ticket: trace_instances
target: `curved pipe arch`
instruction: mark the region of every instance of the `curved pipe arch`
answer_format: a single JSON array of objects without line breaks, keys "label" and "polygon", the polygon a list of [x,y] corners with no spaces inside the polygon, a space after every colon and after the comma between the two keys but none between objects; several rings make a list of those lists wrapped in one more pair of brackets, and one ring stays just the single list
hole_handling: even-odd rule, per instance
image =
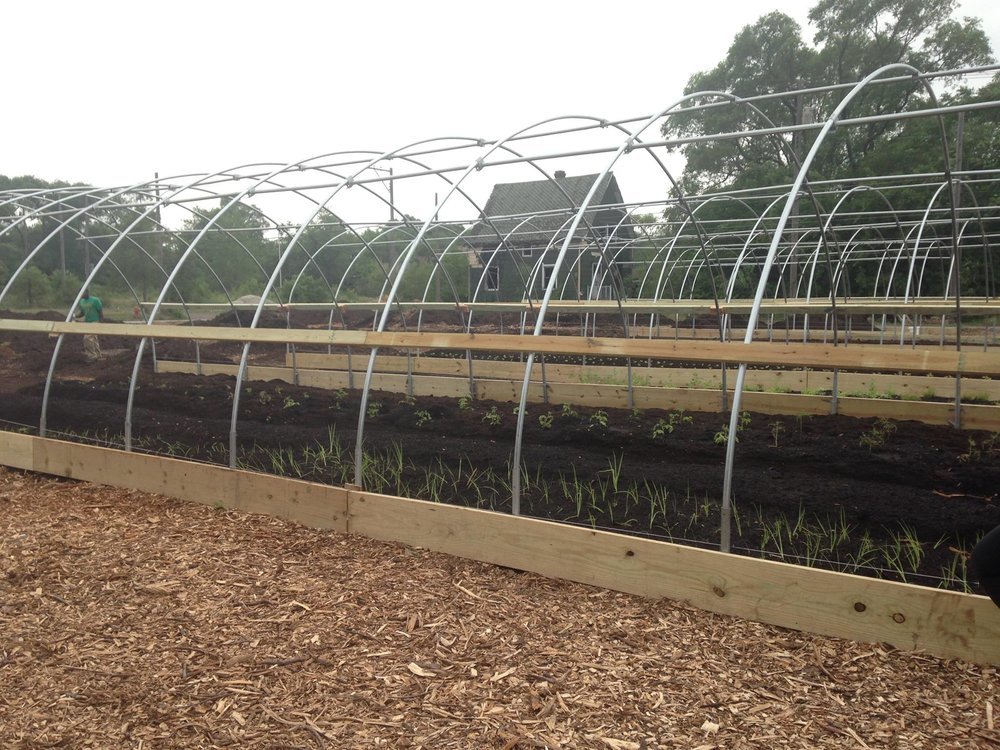
[{"label": "curved pipe arch", "polygon": [[[760,312],[760,308],[770,269],[774,262],[778,246],[790,215],[795,196],[798,192],[817,153],[840,118],[841,114],[860,93],[871,83],[886,74],[895,71],[905,72],[916,77],[921,73],[912,66],[900,63],[882,67],[867,76],[852,88],[837,105],[822,127],[800,167],[784,205],[767,256],[764,268],[761,274],[747,326],[744,343],[750,343]],[[735,455],[735,439],[730,439],[727,443],[722,505],[721,534],[720,550],[724,552],[730,552],[730,533],[733,467]],[[746,363],[741,363],[737,374],[728,434],[735,437],[737,431],[739,414],[747,367]],[[950,161],[942,118],[939,114],[938,119],[941,131],[947,182],[951,182]],[[933,90],[925,79],[920,79],[935,105],[936,99]],[[955,227],[954,204],[952,206],[952,222]]]}]

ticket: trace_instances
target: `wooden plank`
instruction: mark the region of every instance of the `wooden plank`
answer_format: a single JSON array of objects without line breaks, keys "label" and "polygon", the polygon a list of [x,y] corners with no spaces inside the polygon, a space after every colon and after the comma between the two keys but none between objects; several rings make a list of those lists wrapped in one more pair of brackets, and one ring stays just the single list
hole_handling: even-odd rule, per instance
[{"label": "wooden plank", "polygon": [[913,420],[931,424],[949,424],[954,422],[954,406],[950,403],[903,401],[849,397],[839,399],[838,410],[841,415],[862,418],[884,417],[896,420]]},{"label": "wooden plank", "polygon": [[962,406],[961,428],[967,430],[977,430],[1000,431],[1000,407],[976,404]]},{"label": "wooden plank", "polygon": [[720,392],[708,389],[676,389],[645,387],[636,387],[633,392],[633,404],[635,408],[644,409],[655,409],[707,412],[720,412],[722,403]]},{"label": "wooden plank", "polygon": [[[951,424],[955,421],[953,403],[869,398],[841,395],[838,400],[839,414],[860,418],[885,417],[900,420],[913,420],[931,424]],[[718,389],[684,387],[634,386],[632,407],[643,409],[684,410],[706,412],[722,412],[722,399]],[[832,397],[825,395],[753,391],[744,391],[742,408],[749,411],[775,415],[826,415],[831,413]],[[547,386],[548,402],[556,405],[564,403],[604,408],[629,408],[627,389],[620,385],[607,384],[549,382]],[[468,380],[457,377],[414,375],[411,382],[414,395],[459,398],[469,394]],[[515,403],[520,397],[521,381],[484,378],[476,378],[473,398]],[[1000,430],[1000,405],[963,405],[962,429]],[[299,370],[299,384],[332,389],[348,387],[348,374],[322,370]],[[372,386],[375,390],[403,393],[407,392],[407,375],[378,373],[373,375]],[[528,403],[545,403],[545,390],[540,382],[534,381],[529,386]],[[292,382],[292,371],[287,368],[260,368],[266,371],[267,379],[279,379]],[[174,372],[194,371],[193,363],[174,363],[170,365]],[[212,365],[212,373],[235,373],[235,365]],[[355,387],[360,387],[364,373],[355,373]],[[731,393],[735,378],[731,376],[727,384]],[[782,382],[779,376],[773,382]],[[690,370],[696,374],[704,371]]]},{"label": "wooden plank", "polygon": [[905,649],[921,649],[938,656],[992,664],[1000,663],[1000,621],[991,602],[986,598],[834,573],[495,513],[342,489],[182,461],[14,434],[5,444],[18,446],[3,459],[35,454],[35,471],[151,491],[182,499],[279,515],[298,522],[418,546],[445,553],[653,598],[667,597],[688,602],[703,609],[825,635],[893,645]]},{"label": "wooden plank", "polygon": [[[954,398],[955,378],[940,376],[909,376],[847,372],[839,374],[838,385],[840,396],[867,394],[893,394],[904,397],[919,398],[929,394],[937,398]],[[832,390],[833,373],[814,370],[749,370],[746,379],[746,391],[800,392],[807,390]],[[636,366],[632,371],[634,386],[695,387],[705,388],[722,387],[719,368],[667,368]],[[626,368],[606,366],[546,365],[546,378],[549,383],[580,383],[624,386],[628,375]],[[412,361],[415,383],[422,374],[430,373],[468,378],[466,360],[434,357],[415,357]],[[473,360],[473,373],[476,378],[498,379],[508,377],[520,381],[524,371],[524,363]],[[962,397],[1000,401],[1000,380],[977,378],[962,378]],[[250,380],[278,379],[293,382],[291,368],[249,366]],[[406,357],[383,356],[376,360],[377,372],[406,373]],[[346,360],[346,355],[308,354],[309,367],[331,368]],[[196,372],[193,364],[162,360],[160,372]],[[203,374],[235,374],[235,365],[202,364]],[[536,362],[532,380],[541,381],[541,365]],[[726,385],[731,392],[735,388],[735,377],[732,371]],[[299,364],[300,377],[311,370]],[[360,372],[355,368],[355,377],[363,376],[366,359]],[[338,387],[346,387],[346,379],[337,379]],[[447,395],[448,389],[442,388],[439,395]]]},{"label": "wooden plank", "polygon": [[887,643],[902,649],[921,649],[943,658],[959,658],[979,663],[1000,664],[1000,617],[988,598],[830,572],[563,525],[532,519],[407,499],[352,491],[349,497],[348,532],[378,539],[394,541],[458,556],[647,597],[680,600],[706,610],[805,631],[866,642]]},{"label": "wooden plank", "polygon": [[311,527],[347,532],[347,489],[263,474],[240,471],[236,471],[236,494],[234,507],[247,512],[260,513],[279,517]]},{"label": "wooden plank", "polygon": [[216,507],[235,508],[250,512],[263,513],[320,528],[346,530],[346,491],[339,488],[176,459],[133,453],[107,448],[32,437],[34,458],[32,467],[34,471],[112,486],[136,489]]},{"label": "wooden plank", "polygon": [[24,470],[33,470],[34,466],[33,452],[34,448],[34,442],[31,435],[2,431],[0,435],[0,463],[9,467]]},{"label": "wooden plank", "polygon": [[[939,300],[906,301],[896,298],[857,298],[850,300],[838,300],[834,306],[829,299],[794,299],[763,300],[761,307],[762,314],[802,314],[823,315],[836,310],[838,314],[907,315],[950,315],[956,311],[955,301]],[[751,310],[753,302],[749,299],[738,299],[720,303],[707,299],[668,300],[635,299],[618,302],[614,300],[592,300],[586,301],[552,300],[550,310],[566,313],[585,313],[605,315],[656,313],[664,315],[703,315],[718,312],[746,316]],[[538,309],[538,301],[470,302],[393,302],[393,309],[456,312],[460,311],[530,313]],[[380,311],[386,306],[384,301],[342,302],[320,302],[264,303],[265,310],[303,310]],[[256,304],[212,303],[161,303],[162,308],[185,309],[200,312],[238,310],[250,311],[258,309]],[[962,298],[960,306],[964,315],[1000,315],[1000,302],[981,298]],[[141,303],[149,310],[154,303]]]},{"label": "wooden plank", "polygon": [[[839,375],[838,386],[841,394],[858,393],[894,394],[904,396],[921,397],[928,394],[938,397],[954,397],[955,383],[954,378],[940,376],[910,376],[846,372]],[[752,390],[801,392],[807,390],[832,390],[833,373],[816,370],[770,370],[748,369],[745,388]],[[632,369],[633,384],[637,386],[719,387],[721,382],[719,367],[693,368],[669,368],[634,365]],[[414,374],[451,375],[464,378],[468,377],[468,363],[464,358],[428,357],[414,357],[408,362],[404,356],[381,355],[375,361],[379,372],[406,372],[409,366]],[[628,377],[627,368],[620,366],[586,366],[562,364],[548,364],[545,368],[546,381],[552,383],[589,383],[625,385]],[[521,380],[525,364],[517,362],[503,362],[473,359],[473,376],[492,379],[509,378]],[[962,378],[963,393],[968,397],[1000,401],[1000,380],[977,378]],[[299,353],[296,357],[298,368],[346,369],[347,355],[315,353]],[[542,367],[536,362],[532,377],[541,381]],[[727,384],[730,391],[735,387],[735,377],[730,377]],[[292,355],[288,353],[285,364],[291,367]],[[354,357],[354,365],[356,370],[358,357]]]},{"label": "wooden plank", "polygon": [[563,336],[527,336],[476,334],[347,331],[324,331],[309,329],[259,329],[208,327],[188,328],[158,325],[64,323],[43,321],[14,321],[0,319],[0,330],[30,330],[79,335],[91,333],[123,336],[279,343],[382,346],[409,349],[428,349],[433,348],[576,354],[591,356],[644,357],[683,362],[709,362],[768,366],[773,365],[867,371],[896,371],[912,373],[962,374],[969,376],[1000,377],[1000,351],[956,351],[937,348],[892,347],[863,345],[837,346],[818,344],[792,344],[648,340],[643,339],[583,338]]}]

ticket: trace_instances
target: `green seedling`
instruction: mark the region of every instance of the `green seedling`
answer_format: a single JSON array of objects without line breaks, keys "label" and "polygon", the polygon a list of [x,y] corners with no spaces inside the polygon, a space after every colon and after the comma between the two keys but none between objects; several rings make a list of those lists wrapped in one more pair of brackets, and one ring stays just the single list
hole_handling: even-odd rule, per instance
[{"label": "green seedling", "polygon": [[673,432],[675,428],[673,424],[661,418],[655,424],[652,429],[651,435],[653,439],[660,439],[665,437]]},{"label": "green seedling", "polygon": [[868,448],[870,452],[875,448],[880,448],[885,446],[890,436],[898,430],[896,426],[893,422],[883,417],[879,417],[875,422],[871,429],[860,436],[859,441],[859,445]]},{"label": "green seedling", "polygon": [[591,415],[588,430],[596,427],[607,428],[608,424],[608,414],[602,410],[598,410]]},{"label": "green seedling", "polygon": [[[713,435],[713,442],[717,445],[727,445],[729,438],[729,427],[727,425],[720,427],[722,428]],[[738,438],[735,439],[738,443]]]},{"label": "green seedling", "polygon": [[538,416],[538,420],[540,428],[547,430],[551,428],[554,420],[553,416],[551,412],[547,412]]},{"label": "green seedling", "polygon": [[482,421],[492,426],[497,426],[501,424],[502,418],[499,413],[496,406],[492,406],[483,417]]}]

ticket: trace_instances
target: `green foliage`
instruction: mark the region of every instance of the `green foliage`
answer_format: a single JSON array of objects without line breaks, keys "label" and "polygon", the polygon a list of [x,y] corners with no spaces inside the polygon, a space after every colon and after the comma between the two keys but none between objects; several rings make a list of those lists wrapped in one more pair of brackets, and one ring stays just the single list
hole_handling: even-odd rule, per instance
[{"label": "green foliage", "polygon": [[13,305],[28,308],[35,308],[48,305],[52,297],[52,284],[50,278],[37,266],[32,265],[25,268],[17,277],[10,289],[6,301]]},{"label": "green foliage", "polygon": [[51,296],[50,303],[59,307],[68,307],[74,300],[80,291],[83,284],[82,280],[71,272],[62,273],[57,271],[53,273],[50,279],[51,285]]},{"label": "green foliage", "polygon": [[1000,432],[993,432],[987,437],[978,442],[974,437],[968,437],[968,450],[957,457],[963,463],[976,463],[996,452],[1000,452]]},{"label": "green foliage", "polygon": [[378,416],[381,412],[382,406],[381,402],[370,402],[366,409],[366,414],[369,418],[373,418]]},{"label": "green foliage", "polygon": [[415,422],[417,427],[421,427],[431,422],[433,418],[431,414],[426,410],[419,410],[414,413],[415,418]]},{"label": "green foliage", "polygon": [[490,408],[482,418],[482,421],[492,426],[497,426],[501,424],[502,418],[498,411],[496,406],[491,406]]},{"label": "green foliage", "polygon": [[[821,0],[810,10],[809,19],[815,30],[814,47],[804,41],[801,28],[792,18],[775,10],[737,33],[724,59],[715,68],[692,75],[685,89],[685,94],[705,90],[728,91],[743,97],[834,83],[854,82],[885,64],[904,62],[923,70],[946,69],[992,62],[993,56],[979,19],[953,19],[956,0]],[[681,147],[687,160],[683,182],[688,191],[722,186],[749,187],[787,181],[793,172],[792,144],[803,154],[808,147],[808,135],[802,143],[793,144],[780,137],[714,141],[690,144]],[[796,103],[794,96],[758,103],[763,117],[746,106],[731,106],[672,117],[663,126],[664,136],[683,137],[738,130],[795,124],[805,108],[814,108],[821,118],[842,98],[843,92],[811,96]],[[815,171],[828,178],[857,171],[864,161],[885,145],[883,136],[894,138],[900,135],[899,123],[877,122],[846,133],[835,133],[817,156]],[[923,89],[915,83],[871,87],[852,103],[852,116],[903,110]],[[927,163],[926,142],[913,140],[913,149],[925,149],[918,163]],[[907,164],[909,171],[923,171],[918,165]]]},{"label": "green foliage", "polygon": [[595,411],[590,417],[588,429],[599,428],[606,429],[608,425],[608,414],[602,410]]},{"label": "green foliage", "polygon": [[278,289],[278,297],[285,302],[327,302],[332,300],[332,293],[330,288],[319,278],[313,275],[305,274],[300,278],[292,277],[284,282]]},{"label": "green foliage", "polygon": [[889,437],[897,431],[897,426],[887,418],[879,417],[875,422],[869,431],[862,433],[859,439],[859,445],[868,448],[870,452],[875,448],[880,448],[885,446]]},{"label": "green foliage", "polygon": [[[728,425],[723,425],[713,436],[713,442],[717,445],[721,446],[727,444],[729,440],[729,429]],[[738,436],[736,440],[738,443]]]},{"label": "green foliage", "polygon": [[778,448],[780,435],[784,432],[785,428],[784,423],[777,421],[769,424],[773,442],[773,447]]},{"label": "green foliage", "polygon": [[472,397],[468,395],[459,398],[458,403],[459,409],[463,411],[471,410],[472,406]]},{"label": "green foliage", "polygon": [[671,411],[668,415],[668,419],[659,419],[652,429],[651,435],[653,439],[659,439],[673,433],[678,426],[682,425],[691,424],[693,421],[692,417],[685,415],[683,411]]},{"label": "green foliage", "polygon": [[653,427],[651,433],[651,437],[654,439],[660,439],[673,432],[675,428],[673,424],[661,418],[659,418]]},{"label": "green foliage", "polygon": [[538,416],[539,427],[546,430],[551,429],[554,420],[553,416],[551,412],[547,412]]}]

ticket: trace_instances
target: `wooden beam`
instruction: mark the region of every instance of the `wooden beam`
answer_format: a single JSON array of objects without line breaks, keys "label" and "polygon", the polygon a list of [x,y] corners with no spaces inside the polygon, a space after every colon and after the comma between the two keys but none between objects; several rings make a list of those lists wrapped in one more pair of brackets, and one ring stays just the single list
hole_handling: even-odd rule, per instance
[{"label": "wooden beam", "polygon": [[386,496],[351,492],[348,531],[368,537],[402,542],[431,550],[648,597],[677,599],[707,610],[801,630],[866,642],[887,642],[899,648],[922,649],[942,657],[992,663],[1000,661],[1000,614],[989,599],[795,566],[496,513]]},{"label": "wooden beam", "polygon": [[9,467],[24,470],[34,470],[33,461],[35,438],[25,434],[4,431],[0,431],[0,462]]},{"label": "wooden beam", "polygon": [[163,458],[10,433],[0,433],[0,462],[17,468],[164,494],[178,499],[273,514],[307,525],[423,547],[435,551],[647,597],[680,600],[710,611],[824,635],[926,651],[942,658],[958,658],[976,663],[1000,664],[1000,615],[988,598],[784,564],[526,518],[333,487],[168,458]]},{"label": "wooden beam", "polygon": [[977,352],[924,348],[851,345],[751,343],[642,339],[589,338],[562,336],[531,336],[480,334],[385,332],[299,329],[259,329],[212,327],[185,328],[176,326],[53,322],[0,319],[0,330],[19,330],[53,334],[99,334],[140,338],[193,339],[285,344],[359,345],[413,349],[463,349],[514,352],[559,353],[592,356],[653,358],[672,361],[803,367],[868,371],[892,371],[994,377],[1000,376],[1000,351]]},{"label": "wooden beam", "polygon": [[[952,402],[911,401],[850,396],[839,396],[838,411],[842,415],[862,418],[881,417],[943,425],[954,423],[954,406]],[[544,388],[537,379],[529,385],[528,402],[533,403],[574,404],[594,407],[629,408],[627,387],[619,384],[548,382]],[[719,412],[723,409],[719,389],[686,387],[634,386],[632,407],[643,409],[683,410],[705,412]],[[743,409],[764,414],[821,416],[831,414],[832,400],[831,396],[794,393],[746,391],[743,400]],[[464,378],[449,376],[413,375],[411,379],[403,373],[375,373],[371,381],[374,390],[404,393],[411,387],[414,395],[460,398],[469,394],[469,382]],[[473,398],[516,403],[520,399],[521,380],[495,379],[480,376],[475,379]],[[1000,431],[1000,405],[962,404],[962,429]],[[299,370],[299,385],[331,389],[350,387],[347,372],[316,370]],[[291,368],[252,367],[250,377],[265,380],[279,379],[291,383],[294,377]],[[195,363],[164,361],[159,363],[160,372],[196,373]],[[235,375],[237,364],[203,364],[201,373]],[[355,387],[359,387],[363,373],[355,373]]]},{"label": "wooden beam", "polygon": [[[917,300],[861,298],[837,301],[835,305],[828,299],[793,299],[764,300],[761,305],[762,314],[799,314],[822,315],[833,313],[842,314],[895,315],[950,315],[956,312],[956,301],[938,300]],[[671,300],[632,299],[619,302],[612,300],[552,300],[549,308],[556,312],[610,315],[628,314],[695,315],[711,315],[718,311],[725,314],[744,315],[751,313],[753,302],[750,298],[719,302],[707,299]],[[391,309],[452,312],[490,312],[531,313],[539,308],[539,302],[511,301],[497,302],[406,302],[394,302]],[[384,300],[342,303],[328,302],[309,303],[295,302],[285,304],[266,303],[263,308],[274,311],[297,310],[379,312],[386,306]],[[161,309],[184,309],[197,312],[222,312],[233,310],[254,311],[259,307],[257,303],[161,303]],[[1000,315],[1000,302],[983,298],[963,298],[960,303],[961,314],[979,316]],[[142,303],[146,309],[151,309],[154,303]]]},{"label": "wooden beam", "polygon": [[[894,394],[919,398],[929,391],[934,397],[954,398],[955,378],[940,376],[889,375],[880,373],[858,373],[844,372],[838,376],[840,394],[861,393]],[[747,371],[746,388],[752,390],[781,391],[832,390],[832,373],[818,370],[797,370],[751,369]],[[722,383],[718,367],[682,368],[647,367],[637,363],[632,369],[633,384],[646,386],[681,387],[695,382],[701,387],[718,387]],[[445,375],[468,378],[468,363],[465,358],[417,356],[380,355],[376,361],[377,372],[384,372]],[[621,366],[586,366],[562,364],[549,364],[545,366],[546,382],[627,384],[628,370]],[[310,369],[347,370],[348,355],[300,352],[286,355],[286,366],[291,368],[293,361],[301,373]],[[472,359],[473,377],[522,379],[524,371],[524,363]],[[1000,401],[1000,380],[977,378],[962,378],[962,391],[965,396]],[[356,373],[367,366],[367,359],[354,355],[352,365]],[[531,378],[541,380],[542,367],[537,361]],[[735,387],[735,378],[730,377],[727,384],[730,391]]]},{"label": "wooden beam", "polygon": [[289,519],[315,527],[346,531],[346,490],[268,475],[227,469],[212,465],[41,438],[28,437],[32,444],[32,460],[29,469],[42,473],[156,493],[215,507],[231,508]]}]

